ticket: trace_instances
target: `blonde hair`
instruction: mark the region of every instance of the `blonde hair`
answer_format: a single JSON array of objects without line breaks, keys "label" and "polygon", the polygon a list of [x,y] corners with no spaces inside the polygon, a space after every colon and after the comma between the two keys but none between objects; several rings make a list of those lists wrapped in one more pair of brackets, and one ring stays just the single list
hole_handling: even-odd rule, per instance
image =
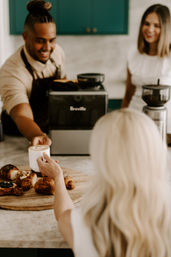
[{"label": "blonde hair", "polygon": [[156,13],[159,19],[161,27],[161,32],[158,44],[157,55],[160,57],[169,56],[170,52],[170,47],[171,41],[170,37],[171,31],[171,21],[170,12],[168,7],[160,4],[156,4],[151,6],[145,11],[145,12],[142,17],[139,30],[138,41],[138,49],[140,53],[146,53],[148,54],[149,49],[149,45],[144,39],[142,32],[142,27],[144,24],[146,17],[151,13]]},{"label": "blonde hair", "polygon": [[167,257],[171,256],[170,232],[171,228],[170,197],[170,190],[167,183],[168,179],[166,173],[166,147],[163,143],[157,127],[149,117],[142,113],[128,109],[121,109],[107,114],[98,121],[93,130],[90,147],[92,160],[95,168],[95,173],[92,178],[92,182],[90,189],[82,202],[81,208],[86,223],[90,228],[94,244],[100,257]]}]

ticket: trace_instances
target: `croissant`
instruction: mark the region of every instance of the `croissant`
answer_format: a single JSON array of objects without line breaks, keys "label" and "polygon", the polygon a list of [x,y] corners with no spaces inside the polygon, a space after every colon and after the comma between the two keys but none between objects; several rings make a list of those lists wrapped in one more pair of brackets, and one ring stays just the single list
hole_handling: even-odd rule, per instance
[{"label": "croissant", "polygon": [[55,187],[54,180],[51,178],[47,177],[43,177],[41,178],[36,182],[34,187],[36,192],[42,194],[53,195],[55,192]]},{"label": "croissant", "polygon": [[75,185],[73,179],[69,176],[65,176],[64,179],[65,185],[68,190],[71,190],[75,188]]},{"label": "croissant", "polygon": [[20,176],[18,176],[18,178],[16,180],[17,185],[18,185],[24,190],[22,191],[27,191],[31,188],[34,187],[35,184],[37,180],[37,176],[36,173],[29,173],[31,172],[26,173],[22,172],[24,173]]},{"label": "croissant", "polygon": [[1,166],[0,173],[0,178],[10,180],[15,180],[20,173],[20,170],[15,166],[11,164],[8,164],[6,165],[2,167]]}]

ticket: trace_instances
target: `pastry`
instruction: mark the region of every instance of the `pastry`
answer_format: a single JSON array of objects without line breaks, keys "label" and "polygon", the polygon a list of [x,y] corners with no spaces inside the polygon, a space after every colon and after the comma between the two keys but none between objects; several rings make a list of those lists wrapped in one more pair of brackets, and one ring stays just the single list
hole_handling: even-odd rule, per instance
[{"label": "pastry", "polygon": [[24,194],[22,193],[24,193],[22,188],[17,186],[15,186],[12,191],[12,195],[14,195],[19,196]]},{"label": "pastry", "polygon": [[31,188],[34,187],[34,186],[37,181],[37,177],[36,173],[34,173],[30,171],[22,171],[21,175],[18,176],[16,180],[17,185],[21,187],[24,190],[22,191],[27,191]]},{"label": "pastry", "polygon": [[47,177],[43,177],[41,178],[36,182],[34,187],[36,192],[42,194],[53,195],[55,192],[55,187],[54,180],[51,178]]},{"label": "pastry", "polygon": [[65,185],[68,190],[71,190],[75,188],[75,185],[73,179],[69,176],[65,176],[64,179]]},{"label": "pastry", "polygon": [[4,182],[0,182],[0,196],[7,195],[16,195],[18,196],[23,194],[23,190],[22,188],[17,186],[17,184],[10,181],[2,181]]},{"label": "pastry", "polygon": [[11,164],[8,164],[6,165],[2,167],[1,166],[0,173],[0,178],[8,180],[15,180],[20,173],[20,170],[15,166]]}]

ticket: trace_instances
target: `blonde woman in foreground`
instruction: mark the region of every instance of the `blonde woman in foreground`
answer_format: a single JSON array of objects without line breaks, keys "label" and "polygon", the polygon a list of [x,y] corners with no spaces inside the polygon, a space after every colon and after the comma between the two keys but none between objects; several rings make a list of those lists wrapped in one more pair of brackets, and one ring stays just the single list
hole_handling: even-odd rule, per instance
[{"label": "blonde woman in foreground", "polygon": [[62,235],[77,257],[167,257],[171,256],[171,234],[170,187],[166,170],[166,147],[162,142],[161,137],[156,126],[152,120],[144,114],[134,110],[128,109],[121,109],[107,114],[98,120],[93,130],[90,147],[91,157],[94,164],[95,170],[90,183],[89,188],[81,203],[80,208],[74,208],[73,204],[65,187],[62,170],[57,163],[45,154],[46,163],[39,157],[38,163],[42,173],[54,179],[56,187],[55,196],[55,214]]}]

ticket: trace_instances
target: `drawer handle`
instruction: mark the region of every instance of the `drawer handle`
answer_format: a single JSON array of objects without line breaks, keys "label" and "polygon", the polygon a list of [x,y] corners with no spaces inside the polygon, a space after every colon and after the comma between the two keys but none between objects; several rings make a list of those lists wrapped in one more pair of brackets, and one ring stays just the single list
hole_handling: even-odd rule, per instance
[{"label": "drawer handle", "polygon": [[87,27],[86,30],[87,33],[90,33],[91,32],[91,28]]},{"label": "drawer handle", "polygon": [[97,32],[97,28],[95,26],[93,29],[92,27],[92,32],[95,33]]}]

